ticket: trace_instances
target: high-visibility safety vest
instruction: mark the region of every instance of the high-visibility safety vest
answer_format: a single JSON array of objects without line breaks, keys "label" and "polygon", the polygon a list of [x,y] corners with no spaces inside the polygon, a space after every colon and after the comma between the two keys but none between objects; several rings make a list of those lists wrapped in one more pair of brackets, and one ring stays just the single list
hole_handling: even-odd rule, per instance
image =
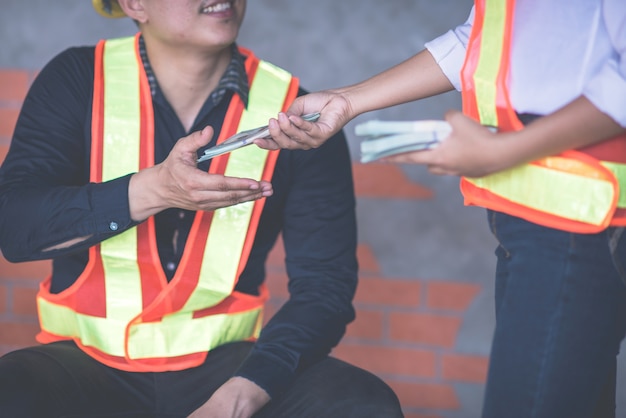
[{"label": "high-visibility safety vest", "polygon": [[[626,225],[626,131],[619,136],[579,150],[571,150],[480,178],[461,178],[461,189],[466,205],[476,205],[510,214],[544,226],[579,233],[597,233],[610,225],[621,226]],[[461,73],[463,112],[484,125],[497,127],[501,131],[520,130],[523,126],[511,105],[508,90],[511,41],[515,0],[475,0],[475,19],[467,50],[466,59]]]},{"label": "high-visibility safety vest", "polygon": [[[91,248],[86,268],[71,287],[58,294],[50,294],[50,277],[42,283],[37,298],[41,330],[36,339],[43,343],[72,339],[88,354],[106,365],[126,371],[163,371],[180,370],[201,364],[210,349],[231,341],[254,340],[260,333],[263,305],[268,297],[267,288],[261,287],[258,297],[234,291],[237,280],[247,262],[265,199],[261,199],[209,212],[197,212],[178,268],[169,284],[162,268],[157,249],[154,217]],[[96,47],[96,57],[92,125],[91,182],[104,182],[154,165],[154,130],[152,100],[146,75],[139,56],[138,36],[102,41]],[[246,71],[251,84],[247,109],[236,94],[230,102],[218,143],[237,132],[266,124],[269,118],[288,107],[297,95],[299,81],[283,70],[258,59],[250,51],[243,49]],[[211,164],[209,172],[231,176],[271,180],[279,151],[267,151],[254,146],[216,157]]]}]

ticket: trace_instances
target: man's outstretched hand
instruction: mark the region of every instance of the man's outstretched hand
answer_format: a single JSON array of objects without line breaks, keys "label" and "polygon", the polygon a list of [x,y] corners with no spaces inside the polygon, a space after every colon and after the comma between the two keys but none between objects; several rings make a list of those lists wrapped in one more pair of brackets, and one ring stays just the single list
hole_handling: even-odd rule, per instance
[{"label": "man's outstretched hand", "polygon": [[165,209],[178,208],[199,211],[208,211],[270,196],[273,192],[271,184],[266,181],[258,181],[246,178],[239,178],[207,173],[198,169],[196,165],[198,149],[208,144],[213,134],[212,127],[207,127],[201,131],[195,132],[177,142],[166,159],[162,163],[140,171],[131,177],[129,188],[129,201],[132,220],[140,221]]}]

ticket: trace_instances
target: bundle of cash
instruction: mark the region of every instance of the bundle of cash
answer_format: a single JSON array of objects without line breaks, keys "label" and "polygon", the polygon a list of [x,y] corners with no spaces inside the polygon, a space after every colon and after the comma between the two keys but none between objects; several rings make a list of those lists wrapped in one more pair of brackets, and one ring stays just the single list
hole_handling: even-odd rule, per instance
[{"label": "bundle of cash", "polygon": [[442,120],[398,121],[385,121],[373,120],[355,126],[355,134],[365,139],[360,143],[361,162],[365,163],[396,154],[433,148],[450,134],[451,128],[447,122]]}]

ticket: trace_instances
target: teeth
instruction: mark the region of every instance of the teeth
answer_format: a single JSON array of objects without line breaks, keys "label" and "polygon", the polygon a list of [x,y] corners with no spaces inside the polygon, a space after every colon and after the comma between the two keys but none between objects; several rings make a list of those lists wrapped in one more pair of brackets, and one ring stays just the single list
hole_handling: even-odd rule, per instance
[{"label": "teeth", "polygon": [[223,2],[225,3],[220,3],[212,5],[202,9],[203,14],[204,13],[210,13],[221,12],[227,10],[231,8],[231,3],[229,2]]}]

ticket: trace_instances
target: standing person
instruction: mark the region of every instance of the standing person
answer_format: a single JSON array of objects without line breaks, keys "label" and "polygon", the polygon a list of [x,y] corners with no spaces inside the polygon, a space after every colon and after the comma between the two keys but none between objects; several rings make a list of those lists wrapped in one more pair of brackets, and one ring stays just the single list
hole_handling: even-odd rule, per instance
[{"label": "standing person", "polygon": [[[387,162],[425,164],[433,174],[462,176],[461,188],[466,204],[487,207],[489,227],[498,241],[496,279],[496,321],[482,417],[496,418],[615,417],[616,358],[626,331],[626,164],[626,9],[622,0],[576,0],[567,2],[520,0],[477,0],[467,22],[428,43],[423,51],[392,68],[355,85],[307,95],[296,100],[289,111],[269,121],[273,141],[256,141],[265,148],[307,149],[319,147],[325,139],[359,114],[457,89],[462,92],[463,112],[451,111],[445,116],[453,132],[434,149],[385,158]],[[321,117],[316,123],[304,122],[297,115],[320,110]],[[483,125],[498,127],[496,134]]]},{"label": "standing person", "polygon": [[[203,150],[237,132],[261,125],[303,93],[296,78],[235,44],[244,15],[246,0],[93,0],[94,8],[107,17],[130,16],[140,28],[137,36],[103,41],[94,47],[71,48],[56,56],[39,74],[26,97],[6,160],[0,170],[0,249],[10,262],[53,259],[52,275],[41,284],[37,299],[41,329],[37,339],[45,345],[19,349],[0,358],[0,414],[4,417],[284,417],[402,417],[400,405],[393,391],[373,374],[328,356],[354,318],[352,300],[357,282],[355,204],[349,154],[344,135],[339,132],[315,152],[291,151],[270,152],[251,146],[196,165]],[[290,297],[262,329],[262,309],[268,295],[264,282],[267,256],[282,231],[285,248]]]}]

